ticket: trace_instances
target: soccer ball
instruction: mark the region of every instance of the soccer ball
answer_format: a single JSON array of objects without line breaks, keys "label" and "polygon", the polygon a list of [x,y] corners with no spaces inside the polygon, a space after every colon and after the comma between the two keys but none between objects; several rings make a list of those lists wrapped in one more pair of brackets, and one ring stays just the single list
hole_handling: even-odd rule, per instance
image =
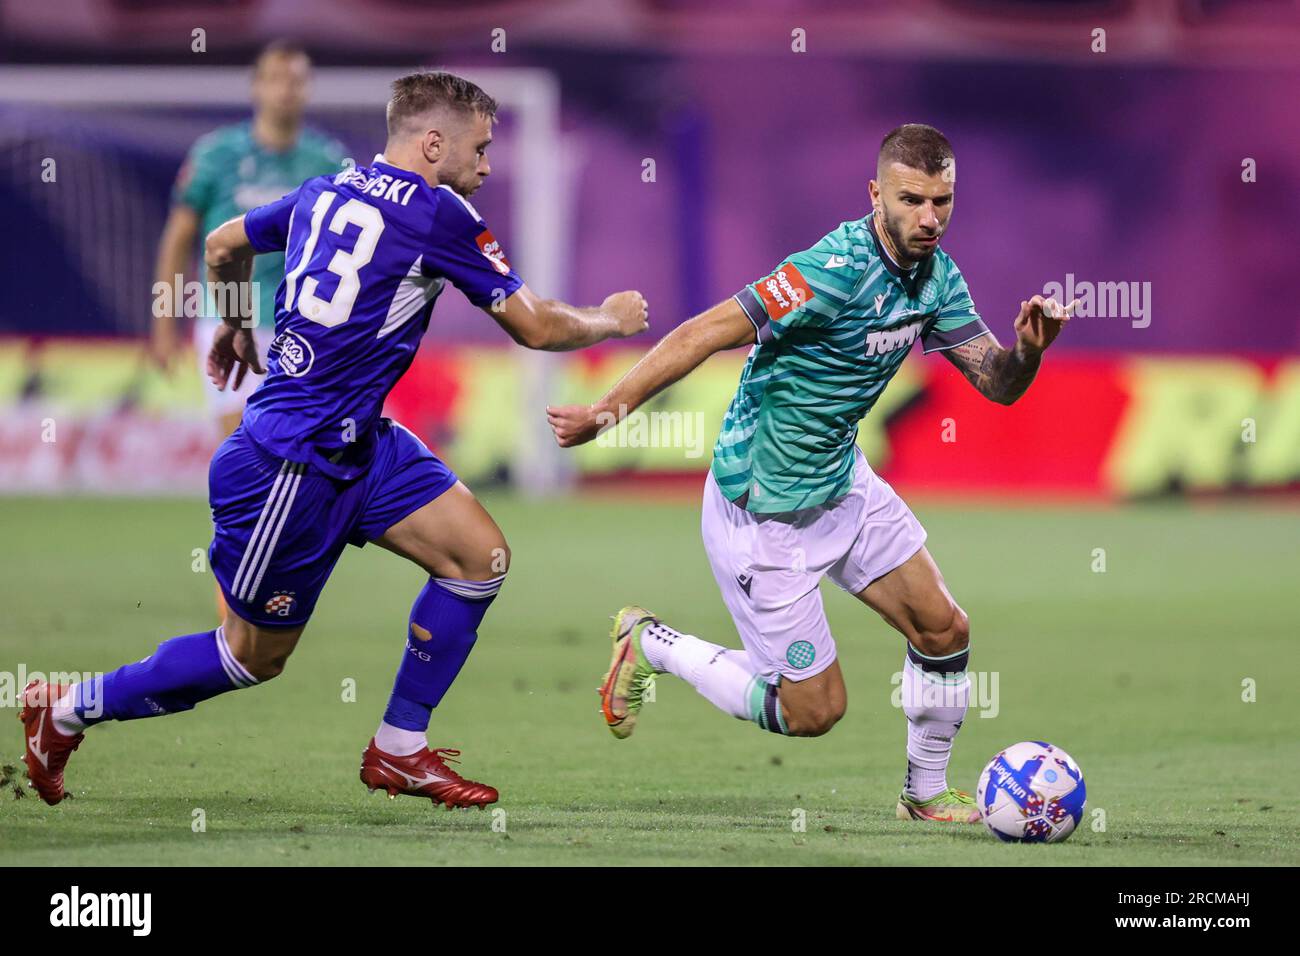
[{"label": "soccer ball", "polygon": [[1081,770],[1073,759],[1062,750],[1044,742],[1034,741],[1018,743],[1004,749],[991,760],[980,776],[976,798],[983,822],[993,835],[1004,842],[1058,842],[1067,838],[1074,830],[1081,818],[1086,800],[1086,789]]}]

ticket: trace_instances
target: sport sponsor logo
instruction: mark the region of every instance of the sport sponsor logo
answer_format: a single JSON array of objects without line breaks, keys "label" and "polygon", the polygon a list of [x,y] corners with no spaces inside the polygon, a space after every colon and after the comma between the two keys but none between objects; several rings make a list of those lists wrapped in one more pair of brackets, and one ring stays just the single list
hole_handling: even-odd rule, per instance
[{"label": "sport sponsor logo", "polygon": [[997,788],[1005,791],[1019,804],[1023,805],[1032,800],[1031,792],[1017,780],[1014,772],[1005,762],[1000,755],[998,760],[991,770],[996,779],[994,783]]},{"label": "sport sponsor logo", "polygon": [[480,250],[498,272],[504,275],[509,274],[510,267],[500,243],[495,239],[490,230],[485,229],[476,238],[476,242]]},{"label": "sport sponsor logo", "polygon": [[302,377],[309,372],[314,362],[314,351],[308,341],[302,336],[294,332],[286,330],[273,340],[268,353],[269,357],[278,359],[280,367],[289,377]]},{"label": "sport sponsor logo", "polygon": [[873,356],[903,348],[909,348],[917,340],[922,324],[922,320],[916,320],[893,329],[869,332],[865,339],[865,356]]},{"label": "sport sponsor logo", "polygon": [[769,276],[761,280],[755,287],[766,308],[769,318],[780,319],[814,298],[814,294],[804,277],[794,265],[786,263]]}]

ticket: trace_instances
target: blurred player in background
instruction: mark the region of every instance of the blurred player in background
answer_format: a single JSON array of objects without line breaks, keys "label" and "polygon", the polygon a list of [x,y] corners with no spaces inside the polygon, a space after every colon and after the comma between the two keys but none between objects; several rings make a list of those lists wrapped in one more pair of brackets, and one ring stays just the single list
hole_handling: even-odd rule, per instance
[{"label": "blurred player in background", "polygon": [[[481,88],[449,73],[418,73],[396,80],[387,111],[388,143],[374,164],[308,180],[283,197],[224,223],[206,238],[206,258],[213,283],[247,283],[257,255],[289,260],[277,297],[276,326],[265,383],[250,397],[242,423],[214,455],[208,479],[215,532],[208,557],[230,608],[223,627],[165,640],[152,655],[88,683],[53,688],[35,680],[24,692],[25,761],[33,784],[47,804],[64,799],[63,767],[90,724],[184,712],[207,698],[272,679],[283,670],[345,545],[373,542],[416,563],[430,576],[410,612],[395,686],[379,728],[363,752],[361,779],[369,789],[425,797],[450,806],[483,806],[498,799],[495,788],[462,778],[443,759],[457,752],[429,748],[426,733],[432,713],[469,657],[481,622],[505,578],[510,555],[502,531],[469,490],[413,433],[381,415],[386,396],[411,363],[426,331],[435,301],[449,280],[525,347],[559,351],[638,333],[647,328],[645,300],[636,292],[617,293],[595,308],[580,309],[535,295],[511,268],[501,247],[467,199],[491,172],[486,154],[498,105]],[[240,315],[224,313],[207,355],[207,373],[221,388],[262,370],[262,352]]]},{"label": "blurred player in background", "polygon": [[[156,280],[170,288],[179,276],[193,276],[203,237],[229,219],[277,199],[312,177],[340,172],[345,150],[340,143],[301,124],[309,93],[311,62],[305,50],[280,40],[265,47],[254,63],[252,90],[253,119],[219,128],[195,141],[182,167],[173,192],[171,209],[158,247]],[[193,340],[210,407],[224,438],[237,428],[246,399],[263,379],[257,373],[246,375],[239,387],[220,390],[208,381],[204,368],[212,340],[221,320],[210,304],[194,323]],[[264,357],[273,333],[276,290],[284,274],[284,255],[272,254],[257,258],[252,277],[257,291],[254,334]],[[154,316],[150,348],[157,366],[169,371],[182,352],[180,332],[168,298],[163,314]]]},{"label": "blurred player in background", "polygon": [[902,703],[908,721],[907,772],[896,810],[900,819],[977,822],[975,800],[947,784],[946,767],[969,702],[968,623],[925,546],[926,532],[894,490],[874,473],[856,445],[857,428],[918,338],[926,353],[941,351],[986,398],[1008,405],[1026,391],[1070,311],[1038,295],[1020,305],[1013,348],[1002,348],[977,313],[960,270],[938,246],[951,216],[955,180],[952,148],[941,132],[912,123],[888,133],[878,156],[877,179],[869,183],[873,213],[841,225],[809,249],[793,255],[772,274],[671,332],[595,405],[547,409],[557,440],[566,447],[584,443],[722,349],[753,345],[723,424],[705,489],[702,530],[712,569],[745,647],[740,652],[681,633],[640,607],[624,607],[615,618],[613,658],[601,688],[604,718],[617,738],[632,734],[647,686],[663,671],[684,678],[719,709],[776,733],[810,737],[826,734],[845,712],[847,696],[818,585],[826,575],[906,636]]},{"label": "blurred player in background", "polygon": [[[265,47],[255,61],[252,84],[253,119],[220,128],[200,138],[190,150],[175,184],[170,212],[157,251],[156,282],[184,289],[184,276],[193,276],[201,238],[229,219],[283,196],[308,178],[339,172],[345,154],[342,144],[301,124],[308,97],[311,63],[305,50],[280,40]],[[193,342],[210,412],[217,422],[221,439],[237,428],[246,400],[263,379],[262,374],[247,374],[237,388],[219,389],[209,381],[203,369],[213,337],[222,320],[210,302],[193,324]],[[263,357],[272,339],[276,290],[285,272],[282,253],[258,257],[253,272],[254,337]],[[171,303],[182,299],[182,295],[160,297],[153,321],[150,350],[156,364],[168,372],[182,353],[180,333]],[[218,586],[216,596],[219,620],[225,617],[224,600]]]}]

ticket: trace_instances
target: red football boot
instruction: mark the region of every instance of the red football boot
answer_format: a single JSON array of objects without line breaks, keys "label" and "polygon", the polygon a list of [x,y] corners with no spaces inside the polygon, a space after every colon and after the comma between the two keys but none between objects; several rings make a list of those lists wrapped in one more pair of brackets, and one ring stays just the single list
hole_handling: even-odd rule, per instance
[{"label": "red football boot", "polygon": [[27,767],[30,784],[47,804],[56,805],[66,797],[63,782],[63,770],[72,752],[76,750],[84,738],[84,733],[68,737],[55,727],[52,717],[53,706],[63,695],[67,688],[33,679],[25,688],[23,694],[23,707],[18,716],[25,726],[25,751],[23,759]]},{"label": "red football boot", "polygon": [[447,807],[483,807],[498,800],[498,791],[493,787],[465,779],[447,766],[444,758],[459,757],[459,750],[440,748],[423,750],[407,756],[395,756],[380,750],[372,738],[364,752],[359,778],[372,791],[383,789],[393,798],[399,794],[426,797]]}]

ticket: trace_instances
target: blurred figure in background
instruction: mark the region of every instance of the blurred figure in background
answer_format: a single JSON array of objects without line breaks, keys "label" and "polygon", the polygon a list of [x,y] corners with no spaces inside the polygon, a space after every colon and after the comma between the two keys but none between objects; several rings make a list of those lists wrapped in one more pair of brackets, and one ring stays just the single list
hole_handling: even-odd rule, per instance
[{"label": "blurred figure in background", "polygon": [[[283,196],[308,178],[340,171],[345,152],[341,143],[302,125],[312,65],[304,49],[282,40],[267,45],[255,60],[251,93],[254,112],[251,120],[218,128],[194,143],[176,180],[170,212],[159,244],[155,279],[178,294],[162,297],[153,321],[150,351],[157,366],[169,372],[181,353],[181,333],[172,303],[184,300],[185,276],[201,280],[203,274],[195,269],[202,238],[226,221]],[[215,333],[222,323],[215,308],[206,300],[201,317],[196,315],[193,330],[194,351],[209,410],[225,439],[239,424],[246,399],[265,377],[249,372],[237,388],[221,391],[207,379],[204,366]],[[251,305],[255,319],[254,334],[264,359],[274,333],[275,295],[284,272],[284,254],[259,256],[254,265]],[[218,587],[216,597],[219,618],[225,619],[225,605]]]},{"label": "blurred figure in background", "polygon": [[[345,152],[340,143],[301,124],[308,97],[311,63],[304,49],[280,40],[265,46],[255,62],[251,92],[254,111],[252,120],[221,127],[200,138],[190,150],[174,188],[171,209],[159,245],[155,280],[171,288],[179,276],[203,277],[195,268],[201,238],[229,219],[281,197],[309,178],[339,171]],[[215,310],[207,305],[194,324],[194,348],[211,409],[220,424],[223,439],[237,428],[246,399],[263,378],[249,373],[238,390],[219,391],[208,382],[203,365],[219,322]],[[256,335],[264,353],[273,334],[274,297],[283,273],[283,254],[259,257],[254,272]],[[180,351],[180,331],[169,302],[152,324],[151,353],[159,367],[170,371]]]}]

